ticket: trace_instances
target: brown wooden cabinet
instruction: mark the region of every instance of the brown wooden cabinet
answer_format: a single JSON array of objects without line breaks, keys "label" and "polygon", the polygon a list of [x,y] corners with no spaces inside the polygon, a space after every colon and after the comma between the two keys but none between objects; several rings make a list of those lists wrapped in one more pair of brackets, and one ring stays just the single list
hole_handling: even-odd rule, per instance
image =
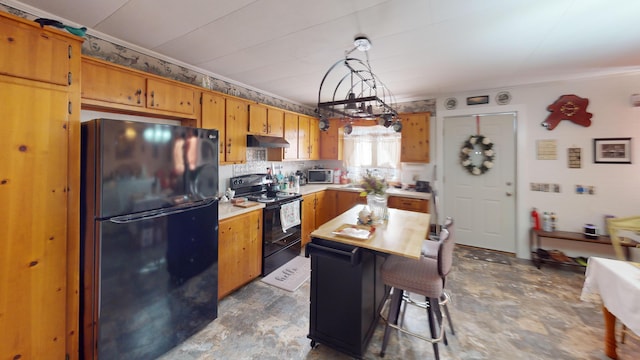
[{"label": "brown wooden cabinet", "polygon": [[266,106],[258,103],[253,103],[249,105],[249,133],[253,134],[283,137],[284,135],[284,111]]},{"label": "brown wooden cabinet", "polygon": [[350,209],[357,204],[366,204],[366,197],[360,196],[360,192],[353,191],[349,191],[333,190],[339,193],[337,196],[336,209],[336,216],[341,214]]},{"label": "brown wooden cabinet", "polygon": [[344,132],[340,119],[329,119],[329,127],[327,131],[320,131],[319,134],[320,150],[319,159],[326,160],[343,160],[343,140]]},{"label": "brown wooden cabinet", "polygon": [[419,212],[428,213],[429,200],[424,199],[420,199],[398,196],[388,196],[388,208],[394,208],[404,210]]},{"label": "brown wooden cabinet", "polygon": [[303,160],[309,159],[310,155],[310,135],[309,130],[310,122],[310,118],[306,116],[300,115],[298,118],[298,153],[297,158]]},{"label": "brown wooden cabinet", "polygon": [[80,134],[80,64],[82,39],[48,27],[43,29],[36,23],[0,11],[0,117],[3,127],[3,139],[0,143],[0,200],[0,237],[2,244],[0,261],[0,359],[78,359],[79,288]]},{"label": "brown wooden cabinet", "polygon": [[84,56],[82,60],[82,99],[84,108],[103,110],[116,110],[138,114],[150,114],[168,117],[196,118],[196,105],[198,97],[196,88],[185,84],[104,61]]},{"label": "brown wooden cabinet", "polygon": [[207,129],[217,129],[219,132],[219,163],[226,163],[226,151],[225,153],[226,145],[226,101],[225,97],[217,93],[211,92],[202,92],[201,127]]},{"label": "brown wooden cabinet", "polygon": [[218,298],[220,299],[260,276],[262,263],[262,211],[258,210],[219,221],[218,270]]},{"label": "brown wooden cabinet", "polygon": [[401,156],[401,162],[430,163],[429,149],[430,151],[430,113],[426,112],[424,113],[400,114],[402,125]]},{"label": "brown wooden cabinet", "polygon": [[267,108],[267,126],[268,130],[267,135],[275,136],[280,137],[284,137],[284,111],[274,108]]},{"label": "brown wooden cabinet", "polygon": [[303,196],[302,209],[302,248],[311,240],[310,235],[314,230],[328,221],[335,217],[335,191],[328,190],[309,194]]},{"label": "brown wooden cabinet", "polygon": [[314,160],[320,160],[320,138],[319,119],[311,117],[309,120],[309,148],[310,146],[309,155],[309,159]]},{"label": "brown wooden cabinet", "polygon": [[233,163],[242,163],[246,162],[247,135],[248,124],[249,122],[248,115],[248,103],[239,99],[233,98],[226,98],[226,142],[225,156],[226,162]]}]

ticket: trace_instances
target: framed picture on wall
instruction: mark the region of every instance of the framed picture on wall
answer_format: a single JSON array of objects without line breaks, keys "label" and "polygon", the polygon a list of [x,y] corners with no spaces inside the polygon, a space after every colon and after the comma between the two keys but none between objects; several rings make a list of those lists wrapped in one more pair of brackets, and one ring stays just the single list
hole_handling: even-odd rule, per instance
[{"label": "framed picture on wall", "polygon": [[608,163],[631,164],[631,138],[596,138],[594,141],[594,163]]}]

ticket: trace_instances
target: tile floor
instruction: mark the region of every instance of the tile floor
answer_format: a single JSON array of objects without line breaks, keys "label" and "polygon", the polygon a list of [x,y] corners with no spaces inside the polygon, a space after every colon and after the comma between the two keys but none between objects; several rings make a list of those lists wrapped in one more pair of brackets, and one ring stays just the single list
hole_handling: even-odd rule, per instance
[{"label": "tile floor", "polygon": [[[449,346],[440,345],[440,359],[453,359],[607,359],[602,350],[603,320],[599,304],[581,302],[580,297],[584,275],[577,269],[547,265],[538,269],[525,260],[511,259],[511,265],[475,259],[470,255],[475,249],[457,246],[453,271],[449,276],[447,286],[452,297],[451,314],[456,333],[455,337],[448,334]],[[293,293],[278,289],[256,280],[222,300],[219,305],[219,317],[203,330],[163,356],[161,360],[222,359],[350,359],[322,344],[312,350],[307,338],[310,286],[308,282]],[[406,335],[393,333],[384,359],[434,359],[431,344]],[[623,360],[640,359],[640,341],[632,339],[619,347],[619,358]],[[425,314],[419,309],[410,306],[404,321],[414,330],[422,327],[427,331]],[[365,359],[380,359],[379,354],[384,324],[380,322],[370,342]]]}]

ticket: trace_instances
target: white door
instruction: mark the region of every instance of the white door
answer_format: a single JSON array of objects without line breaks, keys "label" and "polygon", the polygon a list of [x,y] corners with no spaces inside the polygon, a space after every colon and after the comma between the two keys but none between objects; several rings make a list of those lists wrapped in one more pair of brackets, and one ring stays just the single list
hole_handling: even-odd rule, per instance
[{"label": "white door", "polygon": [[[445,212],[441,215],[454,217],[456,243],[477,247],[515,253],[516,249],[515,177],[516,139],[515,129],[516,119],[515,113],[504,113],[449,117],[444,118],[444,172],[442,201]],[[471,174],[461,163],[461,150],[466,140],[477,134],[487,137],[493,145],[494,155],[493,166],[480,175]],[[482,156],[472,155],[471,160],[482,160]]]}]

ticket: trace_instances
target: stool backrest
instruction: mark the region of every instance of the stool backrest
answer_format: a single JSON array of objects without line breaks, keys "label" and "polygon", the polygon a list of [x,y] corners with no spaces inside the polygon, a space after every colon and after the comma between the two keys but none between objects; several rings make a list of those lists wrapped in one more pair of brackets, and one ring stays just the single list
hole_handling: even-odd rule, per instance
[{"label": "stool backrest", "polygon": [[453,253],[455,244],[455,240],[453,232],[453,219],[447,217],[447,221],[451,220],[447,227],[443,228],[440,234],[439,243],[438,258],[437,256],[438,264],[438,271],[440,275],[443,279],[447,276],[450,271],[452,267],[453,261]]}]

